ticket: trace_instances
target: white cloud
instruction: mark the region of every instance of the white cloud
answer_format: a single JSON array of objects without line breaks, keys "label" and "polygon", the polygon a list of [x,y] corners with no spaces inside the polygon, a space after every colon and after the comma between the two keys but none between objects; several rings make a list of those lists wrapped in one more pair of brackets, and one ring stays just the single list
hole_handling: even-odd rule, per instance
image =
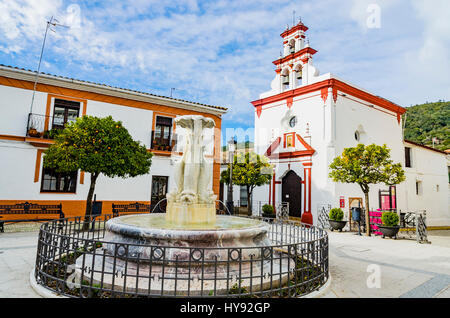
[{"label": "white cloud", "polygon": [[[445,14],[446,10],[428,7],[425,1],[416,1],[413,7],[406,1],[396,0],[384,1],[380,0],[344,2],[336,0],[298,2],[291,0],[272,1],[264,0],[202,2],[193,0],[182,0],[166,2],[157,0],[111,1],[107,3],[73,2],[58,0],[24,1],[0,0],[0,52],[14,56],[15,66],[35,68],[45,28],[45,21],[53,15],[62,23],[72,26],[67,30],[62,28],[50,33],[44,57],[49,64],[44,64],[44,71],[169,96],[171,86],[176,88],[174,97],[231,107],[227,118],[234,124],[252,125],[254,113],[250,101],[257,98],[261,92],[268,90],[274,75],[272,61],[277,58],[282,47],[282,40],[279,36],[288,23],[292,24],[292,9],[296,11],[310,28],[308,32],[312,46],[320,51],[314,59],[322,73],[333,72],[359,85],[400,103],[422,98],[426,93],[415,88],[405,93],[404,81],[420,75],[414,68],[414,63],[423,63],[427,74],[439,73],[439,81],[448,84],[448,76],[441,69],[434,71],[439,65],[448,66],[449,42],[441,40],[450,34]],[[380,3],[382,18],[381,30],[366,30],[367,7],[371,3]],[[421,84],[435,92],[443,86],[434,84],[433,79]],[[421,23],[423,27],[422,35],[416,32]],[[396,14],[409,10],[410,15]],[[448,8],[443,0],[440,4]]]}]

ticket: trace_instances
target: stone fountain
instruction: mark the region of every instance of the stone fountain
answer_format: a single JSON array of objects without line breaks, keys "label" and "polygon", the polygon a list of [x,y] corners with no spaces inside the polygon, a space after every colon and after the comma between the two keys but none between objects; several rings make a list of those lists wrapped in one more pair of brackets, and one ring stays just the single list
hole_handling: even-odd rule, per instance
[{"label": "stone fountain", "polygon": [[[167,196],[167,213],[160,213],[120,216],[107,221],[103,246],[92,256],[77,258],[76,269],[77,275],[85,277],[87,272],[93,273],[91,279],[111,288],[127,286],[128,290],[149,293],[153,290],[159,290],[172,295],[174,291],[194,294],[213,289],[218,293],[226,293],[231,285],[230,281],[239,277],[243,287],[251,284],[253,289],[265,289],[268,282],[267,273],[287,272],[291,269],[289,264],[278,264],[271,256],[268,261],[264,261],[264,253],[273,254],[272,244],[267,235],[271,224],[255,219],[221,215],[216,215],[216,197],[212,190],[213,163],[205,157],[204,131],[215,126],[213,119],[195,115],[180,116],[175,119],[177,125],[185,129],[185,137],[186,143],[182,157],[175,163],[175,188]],[[250,274],[262,278],[258,283],[250,283],[247,278]],[[277,283],[282,284],[287,281],[285,276]],[[250,261],[254,259],[262,260],[257,262]],[[105,269],[110,274],[105,276]]]}]

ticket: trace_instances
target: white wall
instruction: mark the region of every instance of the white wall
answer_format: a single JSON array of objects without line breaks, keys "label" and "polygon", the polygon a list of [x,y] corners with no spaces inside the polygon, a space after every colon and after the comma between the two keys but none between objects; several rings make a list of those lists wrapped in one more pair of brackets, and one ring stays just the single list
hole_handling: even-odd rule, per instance
[{"label": "white wall", "polygon": [[[24,136],[26,132],[28,117],[30,110],[32,95],[32,91],[23,89],[0,85],[0,108],[2,115],[0,118],[0,134]],[[36,92],[33,107],[33,113],[45,115],[47,94]]]},{"label": "white wall", "polygon": [[[84,184],[80,184],[80,172],[77,179],[76,193],[40,193],[43,161],[41,160],[39,171],[39,182],[34,182],[37,148],[26,142],[0,139],[0,200],[85,200],[89,189],[90,179],[90,174],[85,173]],[[149,174],[132,178],[109,178],[102,175],[98,178],[95,192],[98,201],[104,200],[149,201],[151,197],[151,188],[152,176],[168,176],[169,183],[168,188],[169,192],[174,186],[173,173],[173,163],[170,157],[153,155],[152,164]],[[88,100],[86,114],[101,117],[112,116],[114,120],[120,120],[130,133],[134,140],[138,140],[150,149],[153,111],[96,101]],[[0,85],[0,111],[4,115],[0,117],[0,134],[23,137],[26,132],[27,123],[31,100],[32,91]],[[33,113],[45,115],[47,99],[47,93],[36,92]],[[209,144],[208,153],[213,154],[213,144]],[[211,129],[206,136],[212,136],[215,132]],[[83,103],[79,112],[81,117]],[[53,110],[53,105],[51,105],[51,117]],[[183,151],[182,147],[178,150]]]},{"label": "white wall", "polygon": [[[446,155],[435,151],[430,150],[405,142],[404,146],[412,149],[412,168],[405,168],[406,178],[405,186],[403,189],[403,193],[399,194],[407,198],[405,210],[409,211],[426,210],[427,214],[427,224],[431,226],[450,226],[449,185],[447,162]],[[416,195],[416,181],[420,181],[422,190]]]},{"label": "white wall", "polygon": [[[402,129],[401,122],[398,124],[396,114],[376,106],[372,107],[366,106],[367,102],[348,95],[345,97],[339,94],[336,103],[336,135],[334,152],[334,156],[331,156],[329,164],[334,157],[342,154],[344,148],[351,147],[355,147],[358,143],[362,143],[366,145],[373,144],[381,145],[386,144],[391,151],[391,159],[396,163],[402,163],[404,166],[404,159]],[[359,185],[351,184],[335,183],[335,195],[333,199],[332,205],[338,207],[340,196],[345,196],[345,211],[348,211],[348,198],[353,197],[361,197],[365,203],[364,195]],[[384,184],[370,185],[369,201],[371,210],[379,209],[378,190],[386,190],[390,187]],[[399,209],[404,210],[406,198],[400,193],[404,186],[402,183],[397,186],[397,205]],[[360,131],[360,139],[358,142],[354,136],[356,131]]]}]

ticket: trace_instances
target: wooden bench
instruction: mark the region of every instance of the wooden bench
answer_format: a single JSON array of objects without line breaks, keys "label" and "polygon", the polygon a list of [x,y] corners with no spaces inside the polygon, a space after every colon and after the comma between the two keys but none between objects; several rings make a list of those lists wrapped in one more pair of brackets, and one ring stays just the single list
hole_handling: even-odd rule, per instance
[{"label": "wooden bench", "polygon": [[57,219],[62,219],[65,217],[62,208],[62,204],[54,205],[43,205],[26,202],[13,205],[0,205],[0,232],[4,232],[4,224],[8,223],[46,221],[49,221]]},{"label": "wooden bench", "polygon": [[147,213],[151,213],[151,206],[150,204],[146,204],[135,202],[136,203],[126,204],[112,204],[112,208],[113,216],[116,217],[120,215],[126,214]]}]

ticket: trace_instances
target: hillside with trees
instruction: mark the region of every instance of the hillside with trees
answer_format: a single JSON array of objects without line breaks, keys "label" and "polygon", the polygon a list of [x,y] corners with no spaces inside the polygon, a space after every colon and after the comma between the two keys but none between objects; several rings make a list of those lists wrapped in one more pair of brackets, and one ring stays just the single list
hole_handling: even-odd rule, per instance
[{"label": "hillside with trees", "polygon": [[434,148],[441,150],[450,149],[450,101],[440,101],[432,103],[427,103],[411,106],[407,108],[407,112],[403,116],[403,120],[406,120],[405,129],[405,139],[432,147],[433,145],[433,139],[435,137]]}]

